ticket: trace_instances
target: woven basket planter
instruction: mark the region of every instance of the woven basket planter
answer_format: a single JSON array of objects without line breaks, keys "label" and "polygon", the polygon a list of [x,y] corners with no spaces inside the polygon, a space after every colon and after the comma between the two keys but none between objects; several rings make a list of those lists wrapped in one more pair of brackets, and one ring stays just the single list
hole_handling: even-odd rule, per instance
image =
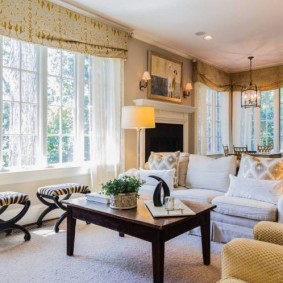
[{"label": "woven basket planter", "polygon": [[121,209],[121,210],[125,209],[129,209],[137,207],[137,193],[133,192],[135,193],[129,193],[114,195],[110,195],[110,207],[116,209]]}]

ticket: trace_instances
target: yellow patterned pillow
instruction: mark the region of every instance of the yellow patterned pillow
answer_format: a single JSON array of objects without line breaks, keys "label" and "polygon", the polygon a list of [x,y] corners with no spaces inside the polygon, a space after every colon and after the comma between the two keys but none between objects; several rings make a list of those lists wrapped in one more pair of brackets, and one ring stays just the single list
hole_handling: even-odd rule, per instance
[{"label": "yellow patterned pillow", "polygon": [[255,157],[245,154],[243,154],[241,159],[240,166],[238,174],[239,177],[249,178],[261,180],[283,180],[283,158],[271,158]]},{"label": "yellow patterned pillow", "polygon": [[178,187],[178,177],[179,161],[180,151],[176,151],[178,152],[166,153],[161,153],[151,152],[151,153],[148,160],[148,165],[150,170],[162,170],[175,169],[174,183],[174,187]]}]

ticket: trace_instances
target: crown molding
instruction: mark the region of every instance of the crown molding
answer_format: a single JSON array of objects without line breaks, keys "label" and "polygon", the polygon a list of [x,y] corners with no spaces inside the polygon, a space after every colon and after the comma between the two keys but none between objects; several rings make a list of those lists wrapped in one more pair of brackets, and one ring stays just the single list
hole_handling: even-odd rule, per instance
[{"label": "crown molding", "polygon": [[136,31],[134,31],[132,35],[132,37],[136,39],[144,42],[155,46],[167,51],[175,54],[187,59],[194,59],[195,57],[182,51],[172,48],[161,43],[147,36],[143,33]]}]

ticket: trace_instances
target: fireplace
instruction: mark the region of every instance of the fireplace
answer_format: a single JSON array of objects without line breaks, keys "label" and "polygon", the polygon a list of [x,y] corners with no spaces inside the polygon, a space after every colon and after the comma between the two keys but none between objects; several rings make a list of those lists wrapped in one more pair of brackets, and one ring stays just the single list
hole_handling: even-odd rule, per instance
[{"label": "fireplace", "polygon": [[[146,133],[151,130],[155,131],[155,129],[147,129],[142,131],[141,136],[141,142],[140,146],[141,154],[141,164],[145,163],[150,153],[150,151],[154,151],[158,152],[163,151],[181,151],[188,152],[189,146],[189,132],[190,126],[189,121],[189,115],[194,112],[196,108],[191,106],[154,100],[144,99],[138,99],[133,101],[136,105],[147,106],[151,106],[155,108],[155,119],[157,127],[176,127],[176,130],[161,130],[160,133],[153,137],[151,142],[149,142],[149,146],[146,145]],[[172,131],[174,134],[169,135]],[[158,137],[159,141],[156,141]],[[146,147],[148,148],[146,151]]]},{"label": "fireplace", "polygon": [[148,160],[151,151],[158,152],[166,152],[183,151],[183,125],[181,124],[158,123],[157,123],[156,122],[156,127],[152,129],[145,129],[145,160]]}]

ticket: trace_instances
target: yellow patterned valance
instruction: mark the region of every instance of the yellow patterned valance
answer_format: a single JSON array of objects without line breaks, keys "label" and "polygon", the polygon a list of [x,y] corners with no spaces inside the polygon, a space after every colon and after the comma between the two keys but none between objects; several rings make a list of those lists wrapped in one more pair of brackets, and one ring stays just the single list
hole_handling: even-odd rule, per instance
[{"label": "yellow patterned valance", "polygon": [[0,34],[6,36],[21,40],[56,48],[62,48],[67,50],[99,56],[117,58],[127,58],[128,42],[128,33],[96,20],[52,3],[46,0],[0,0]]},{"label": "yellow patterned valance", "polygon": [[[279,66],[270,67],[259,69],[252,70],[252,74],[253,82],[257,85],[259,89],[263,91],[266,90],[272,90],[277,89],[281,87],[283,87],[283,65],[279,65]],[[250,72],[248,71],[244,71],[246,72],[232,73],[231,76],[234,91],[238,91],[241,90],[241,86],[244,86],[249,84],[250,76]]]},{"label": "yellow patterned valance", "polygon": [[231,83],[230,74],[216,68],[216,67],[212,66],[200,61],[196,61],[198,62],[193,62],[193,82],[200,82],[215,90],[220,91],[230,91],[231,87]]}]

